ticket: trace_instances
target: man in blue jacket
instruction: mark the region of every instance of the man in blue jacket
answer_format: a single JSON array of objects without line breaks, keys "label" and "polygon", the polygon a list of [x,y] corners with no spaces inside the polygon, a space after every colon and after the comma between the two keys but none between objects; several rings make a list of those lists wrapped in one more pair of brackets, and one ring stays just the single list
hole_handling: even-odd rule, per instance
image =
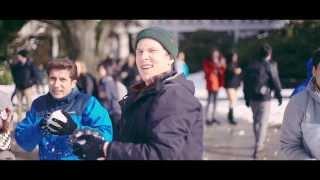
[{"label": "man in blue jacket", "polygon": [[[303,82],[296,86],[293,92],[290,97],[294,96],[295,95],[304,90],[307,86],[309,82],[312,77],[313,60],[312,58],[308,58],[310,59],[306,62],[307,73],[307,77]],[[320,49],[317,50],[320,51]]]},{"label": "man in blue jacket", "polygon": [[47,70],[49,85],[49,93],[38,98],[33,102],[30,111],[27,112],[26,117],[17,126],[15,130],[15,137],[18,144],[26,151],[31,151],[39,144],[39,156],[40,160],[77,160],[78,158],[73,152],[71,144],[70,135],[74,133],[76,129],[89,129],[93,130],[99,134],[99,136],[106,140],[111,141],[113,132],[110,118],[108,113],[94,97],[79,92],[76,88],[77,71],[76,66],[72,61],[63,59],[61,60],[53,60],[49,62]]}]

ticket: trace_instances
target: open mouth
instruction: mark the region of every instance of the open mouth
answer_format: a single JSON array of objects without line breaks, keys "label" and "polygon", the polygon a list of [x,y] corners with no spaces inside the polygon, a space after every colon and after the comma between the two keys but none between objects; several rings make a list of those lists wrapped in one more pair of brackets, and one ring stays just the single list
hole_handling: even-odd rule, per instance
[{"label": "open mouth", "polygon": [[142,64],[141,69],[145,70],[153,68],[153,65],[149,64],[145,64],[147,65],[143,65]]}]

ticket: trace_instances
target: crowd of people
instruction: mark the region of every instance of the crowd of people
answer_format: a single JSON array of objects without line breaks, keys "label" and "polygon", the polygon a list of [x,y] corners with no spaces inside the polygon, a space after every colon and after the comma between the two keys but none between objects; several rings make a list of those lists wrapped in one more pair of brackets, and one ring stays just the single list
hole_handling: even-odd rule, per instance
[{"label": "crowd of people", "polygon": [[[12,75],[15,85],[15,89],[10,102],[16,97],[17,103],[1,105],[0,136],[0,159],[14,159],[14,154],[10,154],[11,132],[18,145],[26,151],[30,151],[39,146],[39,160],[76,160],[80,159],[93,160],[165,160],[169,159],[184,160],[200,160],[203,156],[203,126],[221,125],[221,121],[216,117],[216,110],[219,104],[218,95],[221,90],[225,90],[229,103],[228,112],[226,116],[230,125],[235,126],[239,122],[235,113],[239,90],[242,85],[245,103],[252,110],[254,142],[253,159],[257,158],[258,153],[264,149],[264,142],[266,137],[271,104],[270,102],[273,97],[282,105],[281,85],[277,63],[273,58],[272,48],[268,43],[261,44],[255,58],[245,67],[240,66],[239,54],[235,50],[224,53],[216,47],[211,48],[208,57],[202,61],[207,93],[207,103],[203,109],[195,94],[195,87],[192,81],[187,79],[190,73],[186,60],[186,54],[178,49],[177,43],[171,33],[161,28],[154,27],[144,29],[138,33],[134,48],[134,53],[129,55],[124,65],[119,64],[120,60],[108,57],[100,62],[96,68],[98,76],[96,77],[88,71],[84,62],[65,58],[50,60],[46,66],[41,65],[37,67],[33,63],[26,50],[19,51],[15,59],[10,65]],[[320,54],[318,49],[308,63],[308,77],[294,92],[285,112],[280,141],[281,149],[289,159],[315,159],[320,158],[317,148],[318,143],[316,114],[319,102],[320,72],[319,68]],[[19,122],[13,129],[9,124],[12,120],[13,105],[17,110]],[[33,102],[31,98],[34,87],[40,95]],[[48,93],[44,88],[48,84]],[[23,110],[27,114],[22,117]]]}]

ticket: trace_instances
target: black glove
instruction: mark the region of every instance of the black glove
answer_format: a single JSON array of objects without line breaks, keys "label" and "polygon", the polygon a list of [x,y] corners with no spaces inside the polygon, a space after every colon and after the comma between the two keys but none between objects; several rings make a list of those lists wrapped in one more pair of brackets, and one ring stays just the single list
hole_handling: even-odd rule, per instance
[{"label": "black glove", "polygon": [[99,158],[105,158],[103,146],[107,142],[103,140],[103,139],[98,133],[88,130],[80,130],[76,132],[75,132],[73,136],[71,137],[71,141],[73,145],[73,153],[79,157],[80,159],[89,160],[96,160]]},{"label": "black glove", "polygon": [[76,123],[75,123],[70,115],[66,112],[62,110],[63,111],[60,110],[53,112],[50,116],[46,121],[46,127],[48,131],[52,134],[57,135],[68,135],[72,134],[77,127]]},{"label": "black glove", "polygon": [[51,134],[48,128],[47,127],[47,120],[49,119],[50,115],[50,113],[47,113],[44,117],[44,118],[40,120],[39,125],[40,128],[42,133],[45,135]]}]

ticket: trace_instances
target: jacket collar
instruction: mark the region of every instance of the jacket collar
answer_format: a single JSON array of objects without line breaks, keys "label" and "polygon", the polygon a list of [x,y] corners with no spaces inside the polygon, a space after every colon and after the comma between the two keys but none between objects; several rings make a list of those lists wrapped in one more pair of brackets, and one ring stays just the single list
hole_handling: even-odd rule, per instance
[{"label": "jacket collar", "polygon": [[49,103],[57,104],[58,103],[70,103],[75,97],[79,92],[77,89],[78,88],[73,88],[71,92],[70,91],[69,95],[65,96],[64,98],[58,99],[54,98],[50,93],[49,91],[48,95],[48,99]]},{"label": "jacket collar", "polygon": [[141,81],[136,84],[135,84],[129,88],[128,96],[132,96],[131,95],[135,98],[133,100],[134,102],[136,101],[142,97],[148,95],[153,94],[161,90],[164,84],[164,81],[168,80],[175,77],[177,74],[177,72],[175,71],[171,71],[159,75],[159,76],[154,77],[154,83],[150,84],[152,85],[146,86],[146,84],[142,81]]},{"label": "jacket collar", "polygon": [[158,90],[160,89],[162,84],[163,84],[163,81],[173,76],[178,73],[175,71],[169,71],[171,72],[167,72],[154,77],[154,83],[148,86],[146,86],[145,82],[141,81],[134,85],[129,89],[132,91],[139,92],[148,90],[152,90],[153,89]]},{"label": "jacket collar", "polygon": [[320,90],[317,86],[316,83],[316,79],[313,77],[312,77],[307,86],[307,88],[306,88],[309,93],[312,97],[314,99],[320,103]]}]

